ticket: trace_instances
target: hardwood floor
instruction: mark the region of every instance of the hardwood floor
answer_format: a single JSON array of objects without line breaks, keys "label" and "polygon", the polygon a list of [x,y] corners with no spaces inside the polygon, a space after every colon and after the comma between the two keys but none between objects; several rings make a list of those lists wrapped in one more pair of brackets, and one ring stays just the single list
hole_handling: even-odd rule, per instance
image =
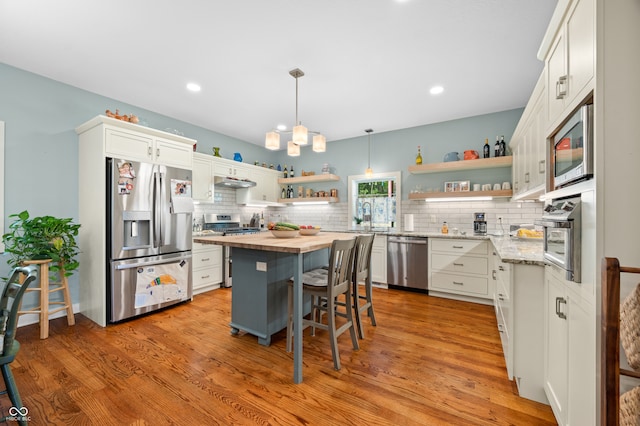
[{"label": "hardwood floor", "polygon": [[[292,354],[285,351],[285,331],[276,334],[270,347],[259,346],[256,337],[242,333],[237,336],[230,335],[230,289],[222,289],[196,296],[192,302],[125,323],[101,328],[77,313],[77,325],[68,327],[64,318],[51,320],[50,338],[41,341],[37,324],[19,328],[17,334],[21,348],[12,368],[32,425],[56,424],[73,425],[201,425],[222,424],[318,425],[341,424],[375,425],[556,425],[550,407],[518,397],[515,384],[508,380],[492,307],[431,297],[425,295],[375,288],[374,304],[378,326],[374,327],[365,319],[365,339],[360,341],[360,351],[354,351],[347,333],[339,339],[342,370],[334,371],[327,334],[319,329],[315,338],[304,332],[304,383],[292,384]],[[4,395],[0,400],[4,416],[11,405]]]}]

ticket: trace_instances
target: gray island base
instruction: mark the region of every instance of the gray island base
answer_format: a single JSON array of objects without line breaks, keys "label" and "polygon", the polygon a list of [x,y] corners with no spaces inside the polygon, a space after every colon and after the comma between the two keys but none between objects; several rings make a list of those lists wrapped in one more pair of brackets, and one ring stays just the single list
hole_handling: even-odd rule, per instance
[{"label": "gray island base", "polygon": [[[287,300],[289,281],[294,275],[294,261],[298,254],[238,248],[233,248],[233,275],[231,321],[231,334],[237,334],[243,331],[258,337],[258,342],[262,345],[269,346],[271,342],[272,335],[286,328],[287,322]],[[328,261],[328,249],[303,254],[303,271],[305,271],[327,265]],[[310,298],[305,298],[304,302],[303,315],[308,315],[311,306]]]}]

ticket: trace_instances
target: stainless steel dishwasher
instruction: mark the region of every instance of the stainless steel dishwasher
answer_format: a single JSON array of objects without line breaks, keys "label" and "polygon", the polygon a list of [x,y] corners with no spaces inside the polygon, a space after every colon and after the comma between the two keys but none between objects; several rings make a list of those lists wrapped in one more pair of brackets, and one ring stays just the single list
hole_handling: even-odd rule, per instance
[{"label": "stainless steel dishwasher", "polygon": [[427,237],[421,237],[395,236],[389,236],[387,242],[387,283],[389,288],[396,288],[417,291],[427,293],[428,284],[427,247]]}]

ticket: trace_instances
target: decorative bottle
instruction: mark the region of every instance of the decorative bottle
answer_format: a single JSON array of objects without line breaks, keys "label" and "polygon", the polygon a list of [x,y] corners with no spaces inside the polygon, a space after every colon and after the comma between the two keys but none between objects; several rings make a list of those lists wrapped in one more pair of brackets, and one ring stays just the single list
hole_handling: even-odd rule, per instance
[{"label": "decorative bottle", "polygon": [[421,152],[420,146],[418,146],[418,150],[415,162],[417,166],[418,165],[421,165],[423,161],[422,157]]},{"label": "decorative bottle", "polygon": [[501,136],[500,143],[500,155],[502,156],[506,156],[506,144],[504,140],[504,136]]},{"label": "decorative bottle", "polygon": [[291,166],[289,176],[290,177],[292,178],[296,176],[295,175],[294,171],[293,166]]},{"label": "decorative bottle", "polygon": [[284,178],[288,178],[288,170],[286,164],[284,166],[284,170],[283,172]]},{"label": "decorative bottle", "polygon": [[287,192],[285,187],[283,185],[281,193],[281,198],[287,198]]},{"label": "decorative bottle", "polygon": [[499,157],[500,155],[500,143],[497,135],[496,137],[496,142],[494,146],[494,155],[495,157]]},{"label": "decorative bottle", "polygon": [[483,147],[483,158],[489,158],[490,156],[490,147],[488,142],[488,138],[486,138],[485,141],[485,143]]}]

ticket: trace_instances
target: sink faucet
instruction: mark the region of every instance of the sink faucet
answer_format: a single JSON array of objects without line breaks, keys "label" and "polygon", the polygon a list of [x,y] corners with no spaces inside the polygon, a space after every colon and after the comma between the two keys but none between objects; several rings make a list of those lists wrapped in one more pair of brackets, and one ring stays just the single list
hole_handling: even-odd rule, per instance
[{"label": "sink faucet", "polygon": [[[362,204],[363,214],[363,220],[365,223],[365,230],[369,230],[370,231],[372,227],[372,215],[371,213],[372,207],[370,202],[365,202]],[[370,213],[366,214],[365,206],[369,205],[369,212]],[[368,228],[367,229],[366,224],[367,220],[369,224]]]}]

